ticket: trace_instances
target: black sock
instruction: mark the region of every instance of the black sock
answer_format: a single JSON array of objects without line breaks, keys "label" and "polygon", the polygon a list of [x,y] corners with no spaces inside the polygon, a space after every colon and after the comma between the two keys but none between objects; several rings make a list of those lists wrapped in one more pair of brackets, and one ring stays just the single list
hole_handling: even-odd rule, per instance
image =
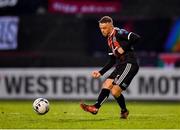
[{"label": "black sock", "polygon": [[121,111],[127,111],[126,104],[125,103],[125,99],[123,95],[122,94],[118,97],[114,97],[119,105],[121,109]]},{"label": "black sock", "polygon": [[95,107],[99,109],[104,102],[109,96],[110,90],[108,89],[103,88],[100,93],[97,101],[95,104]]}]

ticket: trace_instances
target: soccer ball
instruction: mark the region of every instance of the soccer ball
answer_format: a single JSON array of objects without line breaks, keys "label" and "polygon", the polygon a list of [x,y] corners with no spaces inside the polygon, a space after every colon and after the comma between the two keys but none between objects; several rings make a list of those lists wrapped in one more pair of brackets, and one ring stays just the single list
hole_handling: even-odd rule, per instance
[{"label": "soccer ball", "polygon": [[49,101],[47,99],[43,98],[37,98],[33,103],[33,108],[36,113],[42,115],[46,114],[49,110]]}]

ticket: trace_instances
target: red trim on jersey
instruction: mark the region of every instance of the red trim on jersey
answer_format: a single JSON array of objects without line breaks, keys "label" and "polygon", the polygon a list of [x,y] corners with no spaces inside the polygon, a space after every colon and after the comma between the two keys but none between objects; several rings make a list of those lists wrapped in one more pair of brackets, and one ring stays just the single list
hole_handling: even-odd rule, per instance
[{"label": "red trim on jersey", "polygon": [[114,48],[118,47],[119,49],[120,45],[120,44],[117,40],[113,42],[113,38],[114,38],[117,32],[114,28],[112,33],[108,38],[108,44],[111,49],[113,45],[113,49]]}]

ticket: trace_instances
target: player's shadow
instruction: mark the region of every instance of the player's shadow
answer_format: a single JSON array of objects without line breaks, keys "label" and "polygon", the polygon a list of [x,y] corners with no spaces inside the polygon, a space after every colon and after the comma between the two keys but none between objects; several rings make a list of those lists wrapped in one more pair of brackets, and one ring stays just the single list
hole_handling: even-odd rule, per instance
[{"label": "player's shadow", "polygon": [[78,121],[82,122],[95,121],[95,122],[98,121],[106,121],[110,119],[59,119],[59,121],[64,122],[80,122]]}]

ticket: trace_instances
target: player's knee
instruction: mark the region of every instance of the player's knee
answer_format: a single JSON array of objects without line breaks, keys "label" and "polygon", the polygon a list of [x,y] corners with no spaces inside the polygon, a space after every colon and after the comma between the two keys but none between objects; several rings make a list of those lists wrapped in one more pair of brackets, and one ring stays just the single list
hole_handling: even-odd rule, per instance
[{"label": "player's knee", "polygon": [[112,82],[114,81],[112,79],[108,79],[104,81],[106,82],[103,83],[103,88],[110,89],[112,89],[113,85]]},{"label": "player's knee", "polygon": [[118,86],[113,86],[113,88],[111,90],[111,94],[115,97],[119,97],[120,96],[122,91],[120,87]]},{"label": "player's knee", "polygon": [[111,89],[111,94],[115,97],[119,97],[121,93],[119,93],[121,92],[113,89]]}]

